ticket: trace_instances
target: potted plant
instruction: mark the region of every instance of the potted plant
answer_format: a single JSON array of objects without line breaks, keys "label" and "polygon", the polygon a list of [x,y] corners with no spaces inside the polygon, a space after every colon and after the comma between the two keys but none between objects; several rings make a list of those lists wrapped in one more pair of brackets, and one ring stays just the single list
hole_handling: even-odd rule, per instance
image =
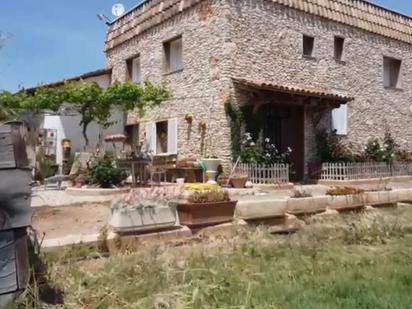
[{"label": "potted plant", "polygon": [[89,179],[90,184],[98,185],[102,188],[112,188],[119,185],[126,177],[124,172],[114,166],[113,161],[108,158],[103,158],[105,159],[100,159],[95,163],[91,169]]},{"label": "potted plant", "polygon": [[204,164],[206,169],[206,173],[207,177],[210,182],[214,182],[218,173],[218,168],[221,163],[221,160],[216,156],[209,156],[205,158],[202,158],[201,160]]},{"label": "potted plant", "polygon": [[230,181],[231,185],[235,188],[245,188],[245,186],[248,180],[248,175],[246,172],[242,171],[237,171],[230,176]]},{"label": "potted plant", "polygon": [[111,215],[109,223],[115,232],[144,232],[160,230],[172,227],[176,224],[176,215],[177,195],[174,187],[157,187],[153,188],[139,189],[131,191],[127,197],[112,204],[111,211]]},{"label": "potted plant", "polygon": [[215,225],[232,221],[234,214],[237,201],[232,201],[229,196],[228,191],[222,189],[217,185],[206,184],[192,185],[184,185],[182,195],[177,207],[177,211],[181,225],[185,225],[191,228],[198,228],[206,226]]},{"label": "potted plant", "polygon": [[364,190],[351,187],[335,187],[329,190],[325,193],[329,196],[328,207],[329,209],[338,210],[350,210],[358,208],[361,208],[365,206],[365,201]]}]

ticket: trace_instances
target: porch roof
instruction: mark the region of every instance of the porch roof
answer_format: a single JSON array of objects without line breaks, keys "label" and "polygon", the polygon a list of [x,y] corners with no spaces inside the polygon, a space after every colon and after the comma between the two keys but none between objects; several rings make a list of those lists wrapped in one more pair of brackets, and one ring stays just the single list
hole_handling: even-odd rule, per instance
[{"label": "porch roof", "polygon": [[244,79],[232,78],[233,82],[238,85],[242,85],[253,88],[257,89],[266,90],[294,95],[316,98],[333,100],[344,104],[350,101],[354,100],[354,98],[343,93],[337,92],[325,91],[321,89],[312,87],[305,87],[305,88],[288,85],[283,85],[275,84],[270,82],[262,81],[255,81]]}]

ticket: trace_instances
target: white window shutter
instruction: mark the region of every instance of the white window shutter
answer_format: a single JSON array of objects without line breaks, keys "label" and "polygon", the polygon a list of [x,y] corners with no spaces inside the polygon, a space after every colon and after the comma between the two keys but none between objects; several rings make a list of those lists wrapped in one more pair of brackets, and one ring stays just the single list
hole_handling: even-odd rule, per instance
[{"label": "white window shutter", "polygon": [[336,130],[336,134],[341,135],[347,135],[348,127],[348,108],[347,104],[343,104],[338,108],[332,110],[332,130]]},{"label": "white window shutter", "polygon": [[156,133],[157,135],[156,128],[156,123],[152,122],[150,122],[146,124],[146,139],[148,151],[154,153],[152,154],[156,154],[156,144],[157,138]]},{"label": "white window shutter", "polygon": [[167,152],[170,154],[177,154],[178,152],[178,118],[168,119],[168,131]]},{"label": "white window shutter", "polygon": [[179,70],[183,68],[182,49],[182,39],[177,39],[177,40],[170,42],[170,68],[171,72]]},{"label": "white window shutter", "polygon": [[138,84],[141,83],[141,72],[140,61],[140,57],[136,57],[138,58],[133,59],[132,64],[132,80],[133,82]]}]

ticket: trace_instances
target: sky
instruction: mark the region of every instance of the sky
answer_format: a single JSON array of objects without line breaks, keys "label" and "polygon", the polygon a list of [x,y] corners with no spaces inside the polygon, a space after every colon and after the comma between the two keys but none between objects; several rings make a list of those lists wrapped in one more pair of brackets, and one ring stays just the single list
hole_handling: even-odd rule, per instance
[{"label": "sky", "polygon": [[[0,31],[7,34],[8,39],[0,50],[0,89],[14,91],[22,87],[35,86],[42,83],[52,82],[105,67],[106,63],[103,50],[106,28],[105,24],[97,19],[96,15],[101,12],[112,19],[111,8],[113,4],[120,1],[128,10],[142,0],[0,0]],[[403,13],[412,16],[412,0],[377,0],[373,2]]]}]

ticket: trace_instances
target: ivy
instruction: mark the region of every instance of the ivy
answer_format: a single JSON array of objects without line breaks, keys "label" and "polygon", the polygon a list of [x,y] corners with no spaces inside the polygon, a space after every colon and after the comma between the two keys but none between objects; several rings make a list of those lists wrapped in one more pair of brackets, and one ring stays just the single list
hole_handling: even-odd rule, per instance
[{"label": "ivy", "polygon": [[231,141],[232,158],[235,162],[239,156],[241,152],[241,130],[243,118],[243,115],[239,107],[235,104],[229,99],[224,105],[226,115],[230,118]]}]

